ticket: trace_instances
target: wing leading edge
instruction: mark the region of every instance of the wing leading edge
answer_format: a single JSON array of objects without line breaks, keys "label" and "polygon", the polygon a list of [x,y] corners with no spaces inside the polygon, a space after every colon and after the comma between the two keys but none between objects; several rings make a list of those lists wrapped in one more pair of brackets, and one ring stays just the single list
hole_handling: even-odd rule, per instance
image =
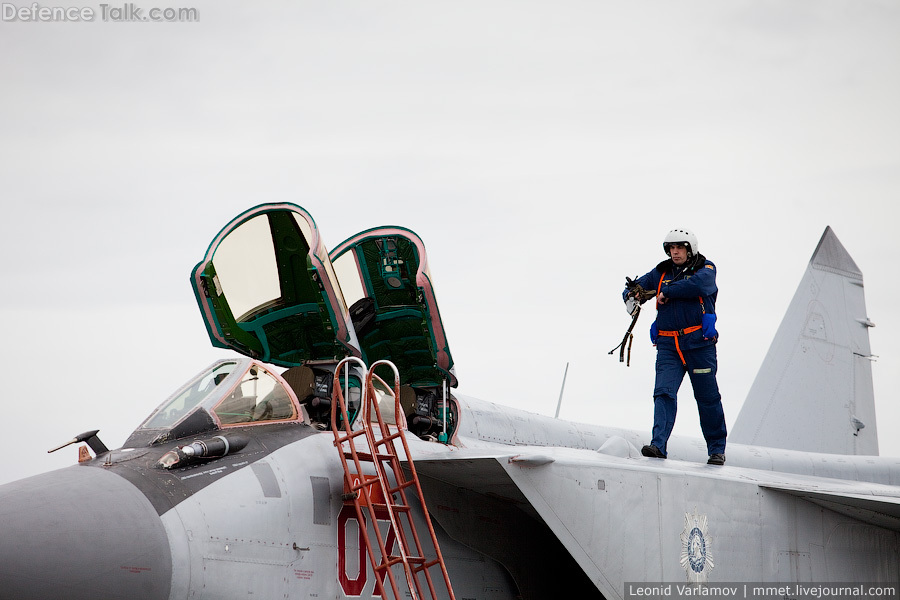
[{"label": "wing leading edge", "polygon": [[882,496],[875,494],[846,493],[830,490],[824,490],[811,487],[784,485],[761,485],[760,487],[781,492],[798,497],[830,510],[853,518],[859,521],[894,531],[900,533],[900,498],[893,496]]}]

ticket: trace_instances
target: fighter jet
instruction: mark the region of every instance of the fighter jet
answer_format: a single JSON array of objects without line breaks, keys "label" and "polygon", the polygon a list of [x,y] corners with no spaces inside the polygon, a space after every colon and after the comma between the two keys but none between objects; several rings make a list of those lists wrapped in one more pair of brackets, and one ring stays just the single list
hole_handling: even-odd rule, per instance
[{"label": "fighter jet", "polygon": [[78,465],[0,486],[0,600],[202,600],[309,598],[422,598],[500,600],[551,598],[632,598],[650,588],[662,593],[673,585],[714,586],[732,582],[786,584],[837,582],[879,585],[897,598],[900,567],[900,459],[878,457],[869,339],[862,273],[830,228],[825,230],[729,438],[727,466],[707,465],[704,441],[672,437],[667,460],[640,456],[646,433],[560,420],[461,395],[422,240],[403,227],[381,227],[361,232],[328,252],[312,215],[296,204],[262,204],[235,217],[214,239],[189,278],[211,343],[234,354],[207,366],[160,404],[118,449],[108,450],[94,430],[75,436],[70,443],[82,445]]}]

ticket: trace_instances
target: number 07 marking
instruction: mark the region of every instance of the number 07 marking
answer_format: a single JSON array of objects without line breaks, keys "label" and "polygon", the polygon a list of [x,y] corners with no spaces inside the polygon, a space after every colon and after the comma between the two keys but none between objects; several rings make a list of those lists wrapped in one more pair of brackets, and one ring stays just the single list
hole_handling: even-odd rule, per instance
[{"label": "number 07 marking", "polygon": [[[338,580],[346,596],[361,596],[366,586],[370,568],[368,562],[363,529],[367,524],[360,525],[353,505],[345,505],[340,512],[337,523],[338,545]],[[376,514],[378,523],[386,522],[388,527],[385,545],[389,554],[393,551],[396,540],[395,532],[390,523],[388,514],[385,510],[382,514]],[[357,559],[358,571],[353,579],[347,572],[348,552],[358,553]],[[357,537],[355,546],[347,544],[347,535],[348,525],[352,522],[355,526]],[[379,580],[383,583],[387,572],[382,571],[378,574]],[[372,548],[376,559],[380,559],[378,548]],[[374,532],[370,532],[370,539],[374,542]],[[373,596],[379,596],[378,591],[373,591]]]}]

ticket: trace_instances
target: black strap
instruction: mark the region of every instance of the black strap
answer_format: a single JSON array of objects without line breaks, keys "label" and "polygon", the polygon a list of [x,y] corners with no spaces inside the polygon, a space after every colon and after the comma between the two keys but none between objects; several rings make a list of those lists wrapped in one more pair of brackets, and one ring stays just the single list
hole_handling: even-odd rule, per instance
[{"label": "black strap", "polygon": [[630,366],[631,347],[633,338],[633,333],[632,333],[641,311],[640,306],[637,306],[630,325],[627,330],[620,344],[611,350],[608,354],[612,355],[618,348],[620,351],[619,358],[619,362],[625,362],[625,358],[626,342],[628,342],[627,346],[628,348],[628,361],[626,366]]}]

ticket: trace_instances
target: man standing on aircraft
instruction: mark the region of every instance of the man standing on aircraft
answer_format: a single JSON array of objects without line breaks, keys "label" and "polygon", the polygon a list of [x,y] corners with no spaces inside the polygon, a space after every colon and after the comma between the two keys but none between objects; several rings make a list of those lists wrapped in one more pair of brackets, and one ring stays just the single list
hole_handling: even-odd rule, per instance
[{"label": "man standing on aircraft", "polygon": [[622,294],[629,308],[656,295],[657,318],[651,327],[651,340],[657,348],[656,375],[654,394],[654,421],[651,442],[640,450],[645,457],[667,458],[667,443],[675,423],[678,391],[685,373],[689,375],[698,407],[702,432],[707,444],[709,459],[707,464],[720,465],[725,463],[726,428],[722,404],[716,378],[717,366],[716,344],[717,340],[715,305],[717,294],[715,265],[699,253],[696,235],[685,229],[674,229],[667,234],[663,243],[664,252],[670,257],[630,284]]}]

